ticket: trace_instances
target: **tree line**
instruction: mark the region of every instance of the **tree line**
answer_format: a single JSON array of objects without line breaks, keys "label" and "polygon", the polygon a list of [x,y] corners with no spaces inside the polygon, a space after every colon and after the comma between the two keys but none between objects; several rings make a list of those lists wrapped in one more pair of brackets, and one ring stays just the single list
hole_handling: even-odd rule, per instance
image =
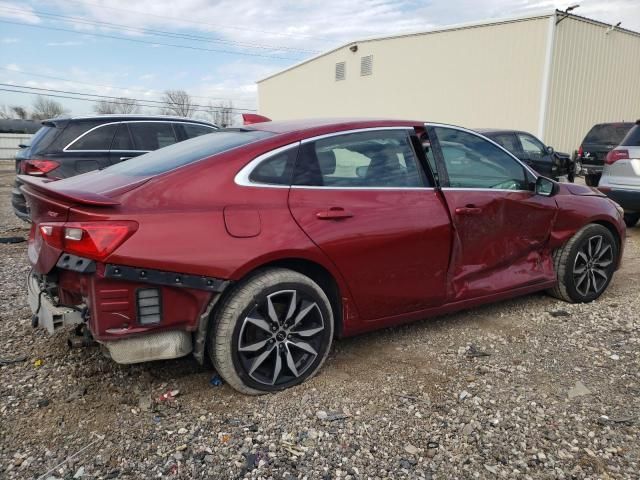
[{"label": "tree line", "polygon": [[[197,116],[223,127],[231,125],[234,121],[234,109],[231,101],[214,104],[210,102],[206,108],[201,107],[197,108],[191,96],[184,90],[165,90],[160,106],[160,114],[191,118]],[[60,102],[38,95],[29,109],[23,106],[11,105],[0,105],[0,118],[11,119],[33,120],[38,121],[64,115],[69,113]],[[94,112],[98,114],[138,114],[143,113],[143,108],[137,100],[124,97],[120,97],[112,100],[101,100],[96,102],[93,107]],[[159,114],[155,111],[149,114]]]}]

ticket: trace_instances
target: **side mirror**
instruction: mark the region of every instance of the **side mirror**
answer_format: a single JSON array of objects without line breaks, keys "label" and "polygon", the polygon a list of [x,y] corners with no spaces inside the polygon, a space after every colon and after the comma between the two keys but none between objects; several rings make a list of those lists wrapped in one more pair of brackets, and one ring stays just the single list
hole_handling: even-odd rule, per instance
[{"label": "side mirror", "polygon": [[546,147],[546,152],[550,155],[551,155],[555,152],[554,151],[553,147],[549,146]]},{"label": "side mirror", "polygon": [[557,184],[553,181],[545,177],[538,177],[535,184],[535,194],[548,197],[553,195],[557,192],[558,188]]}]

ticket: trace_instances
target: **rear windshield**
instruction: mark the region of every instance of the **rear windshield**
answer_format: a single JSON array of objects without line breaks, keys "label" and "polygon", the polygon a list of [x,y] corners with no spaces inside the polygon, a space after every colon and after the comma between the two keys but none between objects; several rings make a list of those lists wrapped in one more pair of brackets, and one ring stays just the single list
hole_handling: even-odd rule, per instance
[{"label": "rear windshield", "polygon": [[596,125],[592,128],[584,139],[583,143],[587,144],[609,144],[618,145],[633,125],[632,123],[617,123],[615,124],[606,124]]},{"label": "rear windshield", "polygon": [[620,145],[625,146],[636,146],[636,147],[640,146],[640,124],[636,124],[627,134],[621,142]]},{"label": "rear windshield", "polygon": [[109,167],[105,170],[114,173],[135,176],[147,176],[160,174],[225,151],[263,139],[273,135],[269,132],[257,131],[216,131],[211,133],[165,147]]},{"label": "rear windshield", "polygon": [[38,130],[30,140],[29,145],[34,153],[37,153],[47,148],[52,142],[61,129],[59,130],[52,126],[43,126]]}]

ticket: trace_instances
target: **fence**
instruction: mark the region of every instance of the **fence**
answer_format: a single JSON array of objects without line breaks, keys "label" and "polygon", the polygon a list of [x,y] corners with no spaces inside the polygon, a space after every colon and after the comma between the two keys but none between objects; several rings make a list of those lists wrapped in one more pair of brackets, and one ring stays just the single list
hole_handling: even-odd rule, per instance
[{"label": "fence", "polygon": [[19,144],[28,144],[33,134],[18,134],[0,133],[0,160],[12,160],[16,152],[19,148]]}]

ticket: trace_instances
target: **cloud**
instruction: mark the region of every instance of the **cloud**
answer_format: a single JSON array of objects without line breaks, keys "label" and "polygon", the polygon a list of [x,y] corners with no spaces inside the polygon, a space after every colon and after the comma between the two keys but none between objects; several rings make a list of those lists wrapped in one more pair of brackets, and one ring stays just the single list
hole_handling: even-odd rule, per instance
[{"label": "cloud", "polygon": [[17,3],[2,1],[0,1],[0,18],[9,19],[27,23],[35,24],[40,23],[40,19],[34,12],[32,7],[23,3],[24,2]]},{"label": "cloud", "polygon": [[45,44],[48,46],[57,47],[74,46],[78,46],[83,45],[83,42],[75,41],[65,41],[61,42],[49,42]]},{"label": "cloud", "polygon": [[5,37],[1,39],[0,38],[0,43],[7,44],[12,44],[17,43],[21,40],[19,38],[11,37]]},{"label": "cloud", "polygon": [[17,72],[21,72],[23,70],[16,64],[12,63],[11,64],[7,64],[4,68],[11,71]]}]

